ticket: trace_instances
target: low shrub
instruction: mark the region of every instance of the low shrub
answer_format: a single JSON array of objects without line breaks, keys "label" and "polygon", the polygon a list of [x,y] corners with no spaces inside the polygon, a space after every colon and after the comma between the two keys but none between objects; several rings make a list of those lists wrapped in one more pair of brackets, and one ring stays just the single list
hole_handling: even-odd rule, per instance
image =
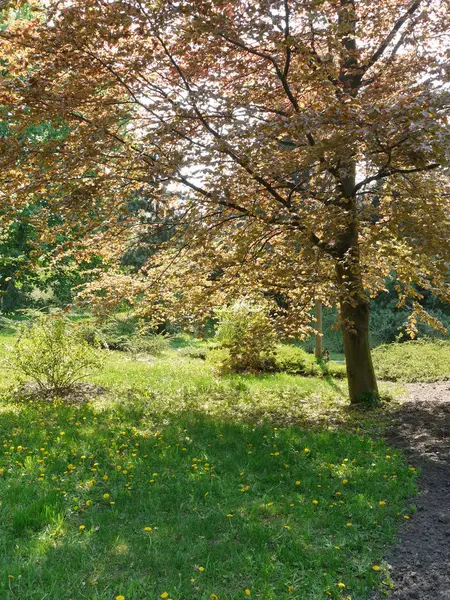
[{"label": "low shrub", "polygon": [[98,350],[82,339],[69,321],[62,317],[48,317],[41,317],[35,321],[21,327],[19,335],[15,345],[11,348],[6,361],[6,366],[17,372],[20,379],[34,381],[42,392],[60,393],[69,390],[74,384],[102,366],[102,358]]},{"label": "low shrub", "polygon": [[179,355],[190,358],[195,359],[206,360],[208,351],[208,349],[204,347],[196,347],[192,346],[190,347],[185,347],[178,350]]},{"label": "low shrub", "polygon": [[233,372],[256,371],[267,371],[275,369],[275,354],[277,337],[273,326],[270,320],[267,307],[248,298],[242,298],[231,305],[217,310],[216,314],[218,321],[217,338],[223,347],[229,351],[229,355],[223,367]]},{"label": "low shrub", "polygon": [[276,370],[296,375],[321,377],[322,376],[330,376],[338,378],[342,378],[346,376],[345,365],[316,359],[314,355],[307,352],[301,348],[291,345],[282,345],[277,348],[276,359]]},{"label": "low shrub", "polygon": [[393,381],[414,382],[431,382],[450,379],[450,342],[441,340],[430,340],[418,340],[379,346],[373,352],[374,367],[379,378]]},{"label": "low shrub", "polygon": [[89,344],[95,346],[99,346],[113,350],[128,352],[135,354],[141,354],[158,355],[169,349],[170,336],[152,333],[146,323],[134,316],[130,316],[114,315],[104,322],[97,325],[91,322],[83,324],[79,326],[79,336]]},{"label": "low shrub", "polygon": [[124,349],[129,352],[135,355],[138,354],[146,354],[154,356],[157,356],[168,350],[170,346],[170,337],[162,334],[143,335],[135,334],[128,339],[125,345]]}]

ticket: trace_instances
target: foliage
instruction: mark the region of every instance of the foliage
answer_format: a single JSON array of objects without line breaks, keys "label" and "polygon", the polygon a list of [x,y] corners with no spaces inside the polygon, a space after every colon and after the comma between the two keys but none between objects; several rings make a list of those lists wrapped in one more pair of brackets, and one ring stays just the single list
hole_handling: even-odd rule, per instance
[{"label": "foliage", "polygon": [[88,343],[92,345],[98,345],[112,350],[125,351],[134,354],[145,353],[143,354],[157,355],[163,352],[169,348],[170,337],[162,334],[154,334],[146,323],[134,315],[122,315],[118,314],[110,317],[105,321],[100,323],[90,322],[80,324],[79,331],[80,336]]},{"label": "foliage", "polygon": [[[58,208],[59,228],[72,227],[77,239],[85,233],[84,252],[102,246],[105,258],[120,261],[125,243],[142,235],[144,221],[127,213],[127,200],[141,193],[147,200],[164,201],[175,223],[170,225],[173,235],[137,274],[105,273],[89,292],[94,302],[114,306],[124,300],[139,303],[142,312],[179,313],[190,319],[193,313],[205,317],[215,307],[246,293],[262,293],[273,299],[277,327],[290,335],[311,333],[311,308],[315,299],[341,307],[346,348],[368,335],[368,298],[384,289],[386,276],[396,272],[400,302],[412,301],[412,328],[418,315],[427,318],[419,306],[423,289],[431,289],[443,300],[450,298],[447,280],[449,215],[449,132],[447,124],[449,70],[445,68],[450,26],[448,0],[429,3],[385,0],[378,2],[375,19],[372,2],[364,0],[309,3],[273,0],[249,5],[247,0],[159,2],[147,6],[83,0],[47,3],[33,22],[17,23],[2,35],[4,61],[8,67],[2,94],[3,104],[11,107],[10,136],[2,146],[2,197],[20,204],[35,196]],[[364,356],[349,368],[349,387],[353,399],[377,387],[364,339]],[[48,122],[48,135],[23,136],[39,122]],[[58,80],[58,90],[47,84]]]},{"label": "foliage", "polygon": [[170,346],[170,337],[162,334],[153,334],[149,335],[135,335],[131,336],[127,343],[126,350],[134,355],[141,354],[145,354],[155,356],[157,356],[168,350]]},{"label": "foliage", "polygon": [[450,379],[450,342],[439,340],[419,340],[380,346],[373,352],[374,366],[379,377],[386,380],[410,382],[430,382]]},{"label": "foliage", "polygon": [[216,310],[216,315],[218,319],[217,337],[223,348],[229,349],[229,355],[226,366],[229,370],[237,372],[242,371],[264,371],[273,370],[275,366],[275,355],[277,336],[267,310],[267,306],[260,304],[249,298],[244,297],[230,305]]},{"label": "foliage", "polygon": [[208,352],[208,348],[204,346],[202,347],[198,347],[186,346],[188,347],[183,347],[178,350],[179,355],[194,359],[206,360]]},{"label": "foliage", "polygon": [[319,377],[324,376],[328,376],[340,378],[346,377],[346,371],[345,366],[334,362],[325,362],[322,360],[317,360],[313,354],[308,353],[304,350],[298,347],[291,345],[277,346],[276,363],[277,370],[291,374],[298,375]]},{"label": "foliage", "polygon": [[98,351],[91,347],[79,337],[68,320],[61,317],[42,317],[37,320],[23,326],[6,362],[7,366],[17,372],[21,378],[33,380],[43,392],[59,393],[69,390],[76,383],[101,367],[102,359]]}]

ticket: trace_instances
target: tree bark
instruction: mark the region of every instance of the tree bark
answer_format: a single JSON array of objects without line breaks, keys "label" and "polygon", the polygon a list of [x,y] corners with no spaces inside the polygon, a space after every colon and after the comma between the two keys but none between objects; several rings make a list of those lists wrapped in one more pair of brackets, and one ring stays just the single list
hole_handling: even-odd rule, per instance
[{"label": "tree bark", "polygon": [[315,300],[315,314],[316,328],[317,332],[315,336],[315,358],[322,358],[323,352],[323,332],[322,309],[322,304],[319,300]]},{"label": "tree bark", "polygon": [[339,283],[346,291],[340,303],[342,329],[350,400],[352,404],[370,401],[376,401],[379,397],[378,387],[372,361],[369,339],[369,322],[370,310],[369,301],[364,292],[361,277],[345,264],[338,263],[336,268]]}]

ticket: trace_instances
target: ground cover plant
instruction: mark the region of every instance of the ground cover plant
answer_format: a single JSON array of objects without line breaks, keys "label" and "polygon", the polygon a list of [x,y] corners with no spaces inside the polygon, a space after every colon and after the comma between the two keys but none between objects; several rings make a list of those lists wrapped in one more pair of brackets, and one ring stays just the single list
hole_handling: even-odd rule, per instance
[{"label": "ground cover plant", "polygon": [[[0,596],[8,600],[52,598],[106,600],[152,600],[161,597],[175,600],[257,598],[335,599],[368,598],[373,587],[390,585],[383,557],[387,545],[393,541],[399,524],[412,513],[410,496],[415,493],[415,469],[408,466],[402,454],[365,435],[371,418],[346,412],[345,381],[328,378],[302,377],[285,373],[219,375],[212,361],[194,359],[174,349],[148,363],[121,352],[106,351],[104,370],[88,380],[108,390],[103,394],[79,405],[23,399],[11,390],[11,379],[2,375],[0,413],[0,517]],[[349,427],[337,430],[347,419]],[[1,336],[10,344],[12,336]]]},{"label": "ground cover plant", "polygon": [[387,380],[409,382],[431,382],[450,379],[450,342],[441,340],[418,340],[380,346],[373,351],[374,365],[379,377]]}]

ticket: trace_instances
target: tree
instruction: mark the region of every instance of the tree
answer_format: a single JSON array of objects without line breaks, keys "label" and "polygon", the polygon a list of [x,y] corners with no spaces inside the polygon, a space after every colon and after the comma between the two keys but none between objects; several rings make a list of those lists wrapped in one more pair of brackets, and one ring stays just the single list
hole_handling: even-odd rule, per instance
[{"label": "tree", "polygon": [[[3,192],[12,189],[17,198],[32,192],[58,198],[68,217],[89,225],[89,210],[102,199],[104,226],[95,228],[95,243],[116,231],[108,246],[108,256],[121,249],[124,238],[117,233],[124,199],[143,186],[156,199],[171,196],[183,226],[167,246],[143,267],[140,278],[117,277],[114,298],[120,290],[132,301],[137,292],[142,303],[164,310],[182,305],[184,312],[206,313],[215,303],[249,290],[282,295],[288,308],[273,307],[278,326],[289,333],[306,332],[311,325],[311,309],[315,299],[327,305],[339,304],[351,401],[356,402],[378,393],[369,347],[369,297],[383,288],[386,275],[396,272],[400,301],[420,299],[419,287],[449,300],[445,276],[449,260],[448,131],[450,0],[201,0],[55,1],[33,22],[9,29],[2,37],[12,74],[4,87],[5,103],[13,107],[16,141],[25,127],[43,120],[67,124],[70,131],[63,141],[43,143],[36,147],[9,141],[3,153],[5,164],[21,166],[19,187],[15,169]],[[97,289],[113,285],[110,273]],[[179,190],[189,191],[180,203]]]}]

